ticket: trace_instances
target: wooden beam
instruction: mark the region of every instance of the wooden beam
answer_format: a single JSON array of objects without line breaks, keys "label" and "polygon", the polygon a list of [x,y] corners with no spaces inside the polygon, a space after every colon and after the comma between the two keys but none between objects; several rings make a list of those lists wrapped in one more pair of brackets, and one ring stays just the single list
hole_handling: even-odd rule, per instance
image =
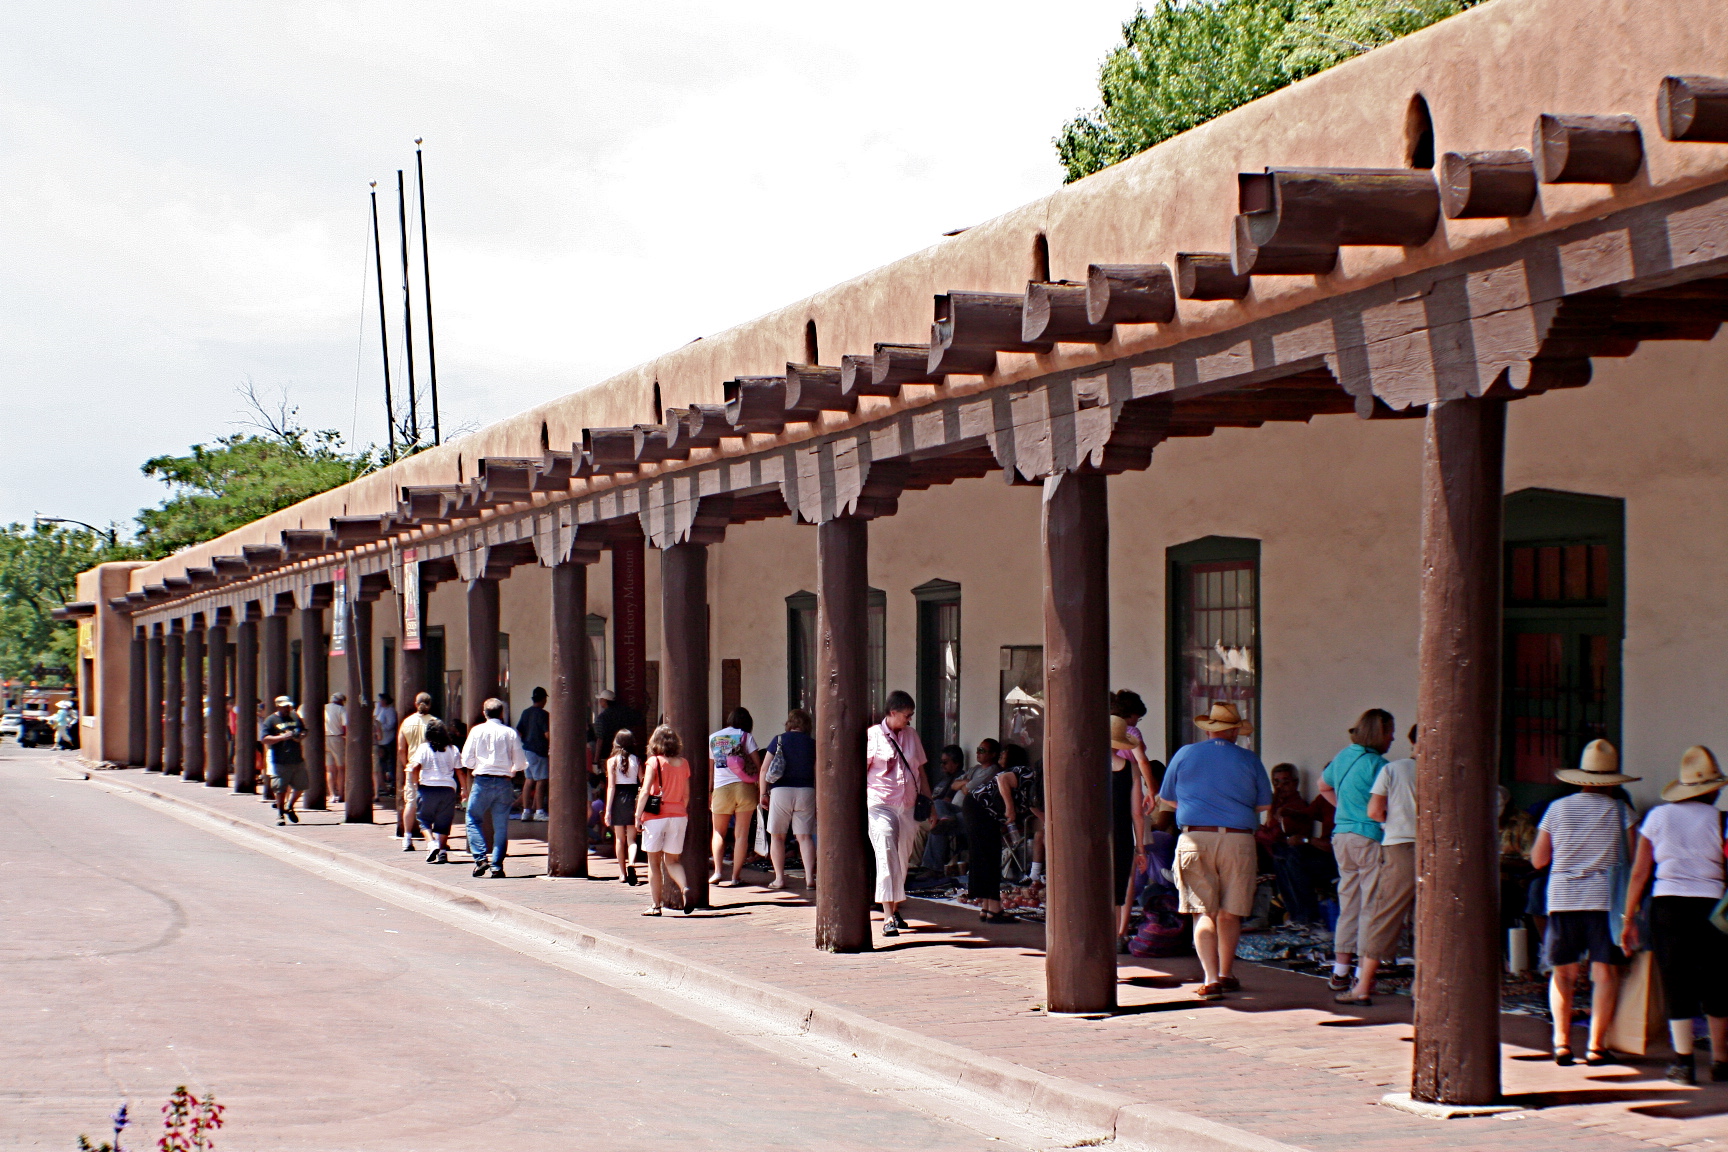
[{"label": "wooden beam", "polygon": [[164,640],[159,627],[152,629],[146,643],[146,739],[144,767],[147,772],[161,772],[163,768],[163,727],[165,688],[165,661]]},{"label": "wooden beam", "polygon": [[544,453],[534,475],[533,490],[542,492],[567,491],[575,476],[578,454],[574,451],[557,451],[548,449]]},{"label": "wooden beam", "polygon": [[236,727],[234,749],[234,791],[240,794],[257,794],[258,690],[259,621],[249,618],[236,625],[235,656],[235,695]]},{"label": "wooden beam", "polygon": [[1233,270],[1230,255],[1221,253],[1177,253],[1177,295],[1183,299],[1212,300],[1240,300],[1248,294],[1252,283],[1251,276],[1238,276]]},{"label": "wooden beam", "polygon": [[336,602],[332,611],[349,613],[347,645],[344,657],[346,676],[346,737],[345,742],[344,823],[374,824],[373,735],[372,709],[368,698],[371,679],[372,605],[369,601]]},{"label": "wooden beam", "polygon": [[218,578],[224,581],[244,578],[252,574],[252,566],[243,555],[214,556],[211,561],[211,567],[216,571]]},{"label": "wooden beam", "polygon": [[590,460],[593,473],[599,475],[633,472],[637,466],[636,449],[636,428],[621,427],[583,428],[582,433],[582,445],[584,453]]},{"label": "wooden beam", "polygon": [[[328,811],[328,750],[324,706],[330,699],[328,652],[324,635],[324,605],[303,604],[297,611],[301,643],[300,662],[302,699],[295,702],[304,707],[304,722],[307,733],[302,746],[309,779],[305,800],[306,809],[314,811]],[[286,615],[266,616],[264,677],[266,702],[273,711],[275,697],[287,694],[290,650]],[[281,621],[279,638],[275,637],[275,621]]]},{"label": "wooden beam", "polygon": [[935,297],[935,313],[927,371],[933,375],[962,374],[987,374],[994,371],[996,353],[1002,351],[1042,353],[1052,350],[1053,341],[1026,341],[1022,334],[1024,296],[1016,294],[952,291]]},{"label": "wooden beam", "polygon": [[1232,268],[1239,275],[1325,274],[1335,266],[1337,247],[1347,245],[1420,246],[1432,236],[1440,217],[1439,190],[1431,171],[1390,169],[1268,169],[1264,172],[1239,174],[1239,210],[1233,234]]},{"label": "wooden beam", "polygon": [[225,789],[229,781],[229,762],[230,754],[228,724],[227,669],[228,644],[226,626],[220,623],[212,623],[207,632],[207,685],[204,703],[204,721],[206,738],[204,784],[208,787]]},{"label": "wooden beam", "polygon": [[1034,282],[1029,282],[1023,300],[1021,338],[1027,342],[1054,341],[1100,345],[1109,343],[1115,336],[1111,324],[1094,325],[1088,319],[1088,289],[1086,285],[1067,282]]},{"label": "wooden beam", "polygon": [[686,541],[661,551],[661,566],[664,708],[666,721],[681,737],[684,756],[690,766],[687,827],[680,855],[686,880],[686,906],[701,908],[709,905],[708,877],[712,823],[710,811],[711,775],[707,752],[707,734],[712,730],[709,699],[709,627],[707,593],[707,546]]},{"label": "wooden beam", "polygon": [[335,534],[327,530],[313,529],[286,529],[281,532],[281,541],[290,561],[312,558],[336,550]]},{"label": "wooden beam", "polygon": [[785,401],[786,383],[784,377],[746,376],[727,382],[724,386],[726,416],[735,433],[782,433],[788,420]]},{"label": "wooden beam", "polygon": [[1523,149],[1467,153],[1449,152],[1442,155],[1440,167],[1440,189],[1443,212],[1447,218],[1512,218],[1527,215],[1535,205],[1538,181],[1531,153]]},{"label": "wooden beam", "polygon": [[1664,138],[1679,142],[1728,142],[1728,79],[1697,75],[1666,76],[1659,86],[1657,101],[1658,127]]},{"label": "wooden beam", "polygon": [[263,571],[280,566],[286,560],[286,550],[279,545],[257,544],[242,545],[242,557],[253,571]]},{"label": "wooden beam", "polygon": [[579,560],[554,564],[551,570],[549,732],[548,827],[548,875],[559,877],[587,877],[589,793],[589,774],[587,732],[592,700],[588,670],[590,650],[586,630],[587,598],[587,565]]},{"label": "wooden beam", "polygon": [[1534,127],[1532,149],[1539,177],[1543,183],[1578,183],[1621,184],[1631,181],[1643,164],[1643,149],[1638,121],[1631,115],[1561,115],[1544,113],[1538,117]]},{"label": "wooden beam", "polygon": [[873,394],[896,395],[903,384],[914,383],[934,384],[940,382],[941,377],[930,373],[931,345],[877,343],[874,349],[870,379]]},{"label": "wooden beam", "polygon": [[816,702],[818,883],[816,898],[815,946],[823,951],[849,953],[869,951],[872,946],[870,916],[872,854],[867,834],[865,803],[867,766],[864,753],[865,731],[875,717],[868,712],[868,525],[866,520],[844,517],[818,524],[818,689]]},{"label": "wooden beam", "polygon": [[842,386],[842,368],[794,363],[787,363],[784,385],[784,404],[788,419],[810,421],[818,419],[823,411],[856,412],[858,394],[845,392]]},{"label": "wooden beam", "polygon": [[675,428],[669,423],[656,425],[640,424],[635,426],[634,449],[636,463],[657,463],[669,460],[686,460],[691,450],[688,444],[672,445],[669,440]]},{"label": "wooden beam", "polygon": [[1094,325],[1168,323],[1176,317],[1175,283],[1168,266],[1163,264],[1145,265],[1089,265],[1086,284],[1087,321]]},{"label": "wooden beam", "polygon": [[330,523],[339,547],[351,547],[375,542],[388,536],[395,527],[393,517],[386,515],[352,516],[332,517]]},{"label": "wooden beam", "polygon": [[540,458],[483,457],[479,460],[477,477],[481,489],[491,499],[501,503],[511,503],[530,500]]},{"label": "wooden beam", "polygon": [[201,566],[185,568],[184,574],[193,590],[203,590],[215,587],[220,582],[215,567]]},{"label": "wooden beam", "polygon": [[162,716],[163,730],[163,751],[162,770],[165,775],[179,775],[183,769],[184,752],[182,727],[184,715],[184,633],[175,629],[176,620],[171,626],[163,645],[164,673],[164,687]]},{"label": "wooden beam", "polygon": [[185,634],[183,649],[185,694],[182,704],[182,779],[191,782],[203,782],[205,769],[205,742],[204,701],[206,690],[205,667],[205,637],[202,614],[195,614]]}]

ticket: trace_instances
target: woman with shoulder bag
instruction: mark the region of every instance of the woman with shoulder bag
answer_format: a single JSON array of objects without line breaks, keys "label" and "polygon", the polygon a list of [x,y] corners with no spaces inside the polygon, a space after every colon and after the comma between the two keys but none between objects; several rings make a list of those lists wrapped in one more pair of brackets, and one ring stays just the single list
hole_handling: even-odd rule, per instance
[{"label": "woman with shoulder bag", "polygon": [[634,735],[629,729],[620,729],[614,736],[612,750],[606,766],[606,799],[602,814],[606,826],[612,829],[621,880],[632,887],[638,882],[631,860],[637,824],[636,803],[640,789],[641,761],[634,753]]},{"label": "woman with shoulder bag", "polygon": [[930,803],[928,782],[922,768],[927,758],[917,734],[910,724],[916,706],[909,694],[897,690],[889,695],[884,719],[869,729],[867,739],[867,812],[869,836],[876,855],[876,897],[883,909],[883,936],[895,936],[907,925],[898,910],[905,897],[905,878],[918,825],[917,809],[920,798],[927,807]]},{"label": "woman with shoulder bag", "polygon": [[961,808],[969,846],[968,871],[968,896],[980,903],[980,921],[986,923],[1014,923],[1018,918],[1005,912],[1001,900],[1003,830],[1017,821],[1020,812],[1015,799],[1025,774],[999,765],[1002,747],[993,739],[982,740],[976,752],[978,763],[968,775]]},{"label": "woman with shoulder bag", "polygon": [[777,891],[786,888],[785,860],[788,834],[795,836],[804,865],[806,890],[815,891],[817,858],[813,841],[816,829],[815,788],[816,743],[810,733],[813,723],[810,714],[801,708],[790,711],[783,732],[767,744],[758,820],[765,819],[770,838],[770,858],[775,874],[768,887]]},{"label": "woman with shoulder bag", "polygon": [[669,725],[659,725],[649,739],[650,757],[644,766],[644,779],[636,800],[635,815],[647,861],[651,906],[643,911],[643,916],[661,916],[664,884],[669,880],[686,915],[694,911],[680,855],[685,839],[691,765],[681,755],[681,739]]}]

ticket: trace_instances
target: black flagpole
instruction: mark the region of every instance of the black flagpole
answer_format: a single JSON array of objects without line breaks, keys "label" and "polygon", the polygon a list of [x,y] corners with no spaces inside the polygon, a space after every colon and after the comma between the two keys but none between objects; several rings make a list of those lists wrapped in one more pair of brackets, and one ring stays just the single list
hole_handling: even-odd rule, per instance
[{"label": "black flagpole", "polygon": [[439,419],[439,401],[436,374],[435,343],[433,332],[432,305],[427,234],[422,152],[421,148],[422,138],[416,138],[417,187],[421,225],[423,266],[423,289],[425,300],[428,349],[428,367],[430,379],[430,394],[435,445],[441,443],[441,431]]},{"label": "black flagpole", "polygon": [[406,358],[410,413],[407,439],[410,447],[418,443],[417,407],[412,339],[408,230],[406,210],[404,172],[398,169],[399,220],[401,231],[401,252],[403,279]]},{"label": "black flagpole", "polygon": [[394,460],[396,455],[394,413],[391,386],[387,327],[385,312],[385,300],[382,283],[381,250],[379,239],[379,228],[376,201],[376,181],[371,186],[371,205],[373,236],[373,245],[377,283],[386,408],[390,459]]}]

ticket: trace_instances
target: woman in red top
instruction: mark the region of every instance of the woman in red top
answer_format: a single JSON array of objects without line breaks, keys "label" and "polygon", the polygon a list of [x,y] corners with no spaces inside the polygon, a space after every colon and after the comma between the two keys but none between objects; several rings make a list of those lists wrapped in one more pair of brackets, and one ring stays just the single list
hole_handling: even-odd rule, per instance
[{"label": "woman in red top", "polygon": [[[686,832],[690,774],[690,764],[681,755],[681,739],[668,725],[659,725],[652,734],[648,746],[651,755],[644,766],[644,779],[637,798],[636,822],[641,831],[641,845],[647,857],[647,869],[651,906],[643,911],[644,916],[660,916],[662,911],[663,873],[673,884],[686,915],[695,910],[688,894],[685,874],[680,857]],[[650,798],[658,799],[658,811],[649,811]]]}]

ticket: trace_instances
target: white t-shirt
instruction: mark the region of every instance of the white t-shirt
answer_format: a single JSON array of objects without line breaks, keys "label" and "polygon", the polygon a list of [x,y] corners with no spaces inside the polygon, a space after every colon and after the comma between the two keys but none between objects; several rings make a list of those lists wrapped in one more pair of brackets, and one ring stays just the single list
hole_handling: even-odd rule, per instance
[{"label": "white t-shirt", "polygon": [[709,749],[713,775],[712,788],[717,789],[733,783],[754,783],[754,776],[746,777],[750,770],[745,754],[757,751],[758,747],[751,734],[734,727],[726,727],[713,733],[709,739]]},{"label": "white t-shirt", "polygon": [[420,767],[419,787],[455,787],[457,783],[455,773],[459,760],[459,752],[452,746],[436,752],[429,744],[422,743],[414,754],[411,765]]},{"label": "white t-shirt", "polygon": [[639,784],[641,771],[641,761],[636,755],[614,757],[611,762],[614,783],[620,785],[632,785]]},{"label": "white t-shirt", "polygon": [[1407,758],[1388,762],[1382,767],[1370,789],[1370,795],[1387,797],[1387,817],[1383,826],[1383,846],[1415,843],[1416,821],[1415,760]]},{"label": "white t-shirt", "polygon": [[1720,814],[1711,802],[1662,803],[1647,814],[1640,828],[1642,836],[1651,842],[1656,869],[1653,895],[1720,899],[1724,892],[1724,846]]},{"label": "white t-shirt", "polygon": [[339,737],[345,735],[346,727],[346,708],[342,705],[331,702],[324,705],[325,729],[326,737]]}]

